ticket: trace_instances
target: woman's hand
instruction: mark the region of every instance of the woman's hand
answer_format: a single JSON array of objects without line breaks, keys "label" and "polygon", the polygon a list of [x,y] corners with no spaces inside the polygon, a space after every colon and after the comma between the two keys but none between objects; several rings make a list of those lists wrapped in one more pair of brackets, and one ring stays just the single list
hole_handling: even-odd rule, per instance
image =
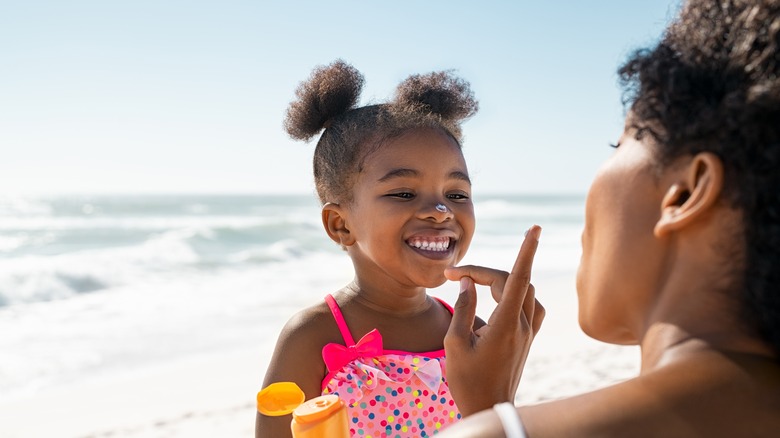
[{"label": "woman's hand", "polygon": [[[466,266],[450,268],[445,271],[445,275],[449,280],[461,280],[461,292],[455,305],[452,321],[444,340],[447,362],[447,379],[451,393],[462,415],[466,416],[491,407],[495,404],[508,401],[513,402],[530,346],[541,325],[545,313],[543,307],[535,298],[535,291],[530,282],[532,262],[538,245],[541,228],[535,225],[528,230],[511,273],[478,266]],[[474,283],[490,286],[492,295],[498,303],[486,325],[474,330],[477,297]]]}]

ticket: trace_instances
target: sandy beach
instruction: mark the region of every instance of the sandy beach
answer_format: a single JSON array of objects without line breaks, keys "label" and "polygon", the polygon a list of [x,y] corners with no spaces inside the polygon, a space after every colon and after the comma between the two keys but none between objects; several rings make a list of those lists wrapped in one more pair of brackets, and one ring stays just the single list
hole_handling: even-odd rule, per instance
[{"label": "sandy beach", "polygon": [[[270,336],[259,340],[256,347],[159,364],[144,369],[101,378],[85,379],[42,392],[0,402],[0,435],[6,438],[48,437],[52,436],[73,438],[100,437],[252,437],[255,411],[254,399],[276,339]],[[591,340],[579,331],[576,322],[576,303],[573,296],[568,300],[547,301],[548,316],[531,352],[517,398],[517,403],[530,403],[591,390],[628,377],[637,372],[638,352],[635,347],[610,346]],[[567,275],[547,279],[537,284],[540,297],[554,289],[571,289],[573,276]],[[478,312],[483,315],[492,308],[489,295],[483,293]],[[287,318],[279,313],[277,324],[280,328]],[[455,299],[451,286],[446,294],[448,299]]]}]

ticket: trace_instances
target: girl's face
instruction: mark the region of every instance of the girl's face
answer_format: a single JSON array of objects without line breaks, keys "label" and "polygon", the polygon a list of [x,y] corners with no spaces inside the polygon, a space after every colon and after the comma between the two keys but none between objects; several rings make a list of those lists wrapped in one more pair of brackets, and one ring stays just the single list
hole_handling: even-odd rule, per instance
[{"label": "girl's face", "polygon": [[453,139],[438,129],[417,129],[385,142],[380,148],[366,157],[353,189],[353,201],[348,207],[347,226],[355,241],[348,249],[360,281],[364,284],[369,281],[385,287],[437,287],[446,281],[443,272],[446,267],[454,265],[465,255],[474,233],[475,221],[467,166],[459,147]]},{"label": "girl's face", "polygon": [[620,140],[617,150],[602,166],[594,179],[586,200],[585,224],[582,236],[582,256],[577,276],[577,289],[579,300],[579,322],[585,333],[604,342],[628,344],[638,342],[658,281],[662,274],[662,258],[653,229],[660,216],[663,193],[658,177],[649,134],[639,141],[634,138],[635,130],[627,128]]}]

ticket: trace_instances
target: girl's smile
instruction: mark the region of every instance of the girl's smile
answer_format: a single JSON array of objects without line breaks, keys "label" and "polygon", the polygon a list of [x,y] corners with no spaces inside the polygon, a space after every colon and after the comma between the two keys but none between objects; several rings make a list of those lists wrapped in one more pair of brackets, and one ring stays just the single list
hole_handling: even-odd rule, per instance
[{"label": "girl's smile", "polygon": [[454,237],[442,236],[415,236],[407,240],[409,246],[423,256],[433,259],[446,259],[450,257],[454,251],[456,241]]},{"label": "girl's smile", "polygon": [[450,237],[415,237],[407,240],[407,243],[414,248],[418,249],[425,252],[445,252],[449,250],[450,242]]}]

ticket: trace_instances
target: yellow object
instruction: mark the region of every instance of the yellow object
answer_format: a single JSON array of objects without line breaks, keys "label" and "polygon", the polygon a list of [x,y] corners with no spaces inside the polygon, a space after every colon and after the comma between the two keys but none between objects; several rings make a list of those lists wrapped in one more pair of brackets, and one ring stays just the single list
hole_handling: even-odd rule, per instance
[{"label": "yellow object", "polygon": [[293,410],[293,419],[291,423],[292,434],[296,438],[350,438],[348,419],[345,405],[337,395],[323,395],[307,401]]},{"label": "yellow object", "polygon": [[283,416],[291,413],[305,401],[305,393],[293,382],[277,382],[266,387],[257,394],[257,410],[264,415],[271,416]]}]

